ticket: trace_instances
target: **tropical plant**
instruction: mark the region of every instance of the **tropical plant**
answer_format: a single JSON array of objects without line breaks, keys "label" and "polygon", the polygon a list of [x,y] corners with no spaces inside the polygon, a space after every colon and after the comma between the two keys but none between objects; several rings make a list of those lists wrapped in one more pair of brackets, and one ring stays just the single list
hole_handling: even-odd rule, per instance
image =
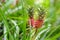
[{"label": "tropical plant", "polygon": [[[60,0],[0,0],[0,40],[60,40],[60,3],[59,5],[60,1]],[[30,15],[34,15],[34,19],[35,21],[38,17],[38,13],[45,13],[42,15],[45,15],[44,18],[44,22],[42,26],[38,28],[31,27],[31,25],[28,25],[29,16],[29,12],[30,10],[28,9],[33,8],[34,9],[33,13],[35,13]],[[43,16],[40,15],[40,17],[44,17]],[[37,32],[36,30],[37,28]]]}]

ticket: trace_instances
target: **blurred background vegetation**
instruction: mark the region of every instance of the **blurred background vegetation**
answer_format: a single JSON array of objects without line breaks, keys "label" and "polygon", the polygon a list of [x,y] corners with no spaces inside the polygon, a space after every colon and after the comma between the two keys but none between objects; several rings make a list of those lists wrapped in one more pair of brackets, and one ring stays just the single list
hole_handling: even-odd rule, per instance
[{"label": "blurred background vegetation", "polygon": [[[60,0],[0,0],[0,40],[60,40]],[[30,7],[34,7],[32,8],[36,9],[40,7],[43,8],[45,12],[44,25],[40,28],[39,28],[36,36],[34,36],[35,29],[32,28],[29,30],[30,27],[27,27],[27,22],[29,17],[28,14],[29,16],[28,10]],[[17,1],[17,2],[16,3],[16,1]],[[35,15],[36,15],[36,14],[35,13]],[[34,37],[35,37],[35,38],[34,39]]]}]

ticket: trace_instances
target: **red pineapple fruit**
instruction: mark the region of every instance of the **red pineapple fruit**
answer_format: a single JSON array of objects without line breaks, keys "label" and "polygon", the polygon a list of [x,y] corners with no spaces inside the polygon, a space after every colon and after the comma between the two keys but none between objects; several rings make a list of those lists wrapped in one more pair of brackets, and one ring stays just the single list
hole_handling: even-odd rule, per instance
[{"label": "red pineapple fruit", "polygon": [[[38,9],[38,19],[36,20],[36,22],[35,22],[35,28],[39,28],[42,27],[43,23],[44,23],[44,16],[45,16],[44,10],[41,7],[40,10]],[[40,10],[41,10],[41,11]]]},{"label": "red pineapple fruit", "polygon": [[34,27],[34,19],[33,14],[34,16],[33,12],[34,10],[35,9],[31,8],[29,10],[29,19],[28,24],[33,27]]},{"label": "red pineapple fruit", "polygon": [[36,20],[35,24],[35,28],[40,28],[43,24],[43,20]]},{"label": "red pineapple fruit", "polygon": [[43,9],[41,9],[41,12],[38,8],[38,15],[39,15],[37,20],[34,20],[33,13],[33,12],[34,11],[32,7],[30,10],[29,8],[29,22],[30,26],[31,26],[37,29],[38,28],[42,27],[42,26],[44,22],[44,14],[45,14]]}]

